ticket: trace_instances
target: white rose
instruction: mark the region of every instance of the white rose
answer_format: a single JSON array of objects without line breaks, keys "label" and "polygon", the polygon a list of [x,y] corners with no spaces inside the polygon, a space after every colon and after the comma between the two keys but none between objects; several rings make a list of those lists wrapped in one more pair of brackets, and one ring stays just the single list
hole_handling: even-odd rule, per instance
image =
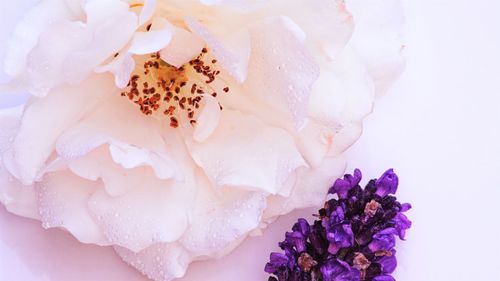
[{"label": "white rose", "polygon": [[[354,20],[342,0],[274,0],[270,1],[182,0],[131,2],[116,0],[44,0],[29,8],[14,1],[3,4],[3,11],[14,21],[3,28],[1,38],[10,38],[3,47],[4,93],[29,92],[29,98],[18,106],[0,110],[0,200],[10,212],[41,221],[45,228],[57,227],[67,230],[81,242],[113,246],[124,260],[154,280],[170,280],[183,275],[190,262],[223,255],[235,247],[250,233],[257,233],[276,217],[297,208],[319,205],[333,179],[342,173],[345,163],[341,153],[358,138],[362,129],[362,120],[371,110],[376,91],[382,92],[401,69],[401,44],[397,29],[400,19],[389,17],[398,6],[396,1],[349,1],[355,13]],[[360,22],[353,36],[354,22]]]}]

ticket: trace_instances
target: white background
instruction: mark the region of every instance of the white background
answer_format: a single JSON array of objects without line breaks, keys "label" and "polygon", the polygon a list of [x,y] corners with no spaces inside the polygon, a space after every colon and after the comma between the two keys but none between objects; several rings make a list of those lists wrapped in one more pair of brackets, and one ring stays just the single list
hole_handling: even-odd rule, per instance
[{"label": "white background", "polygon": [[[414,208],[408,213],[414,224],[405,241],[398,244],[399,266],[395,275],[398,281],[451,281],[472,280],[479,281],[500,280],[500,209],[500,82],[500,0],[404,0],[407,29],[407,67],[401,78],[387,95],[377,102],[374,112],[366,121],[363,137],[347,152],[350,160],[349,172],[355,167],[362,168],[365,178],[376,177],[389,167],[394,167],[400,178],[399,199],[413,203]],[[39,223],[11,216],[0,206],[0,280],[46,281],[95,280],[146,281],[143,277],[123,264],[113,253],[111,249],[79,244],[67,234],[57,230],[42,231]],[[299,214],[310,214],[312,209],[285,216],[268,229],[263,237],[249,239],[231,255],[220,260],[194,264],[183,281],[222,281],[237,280],[246,281],[267,280],[262,270],[268,255]]]}]

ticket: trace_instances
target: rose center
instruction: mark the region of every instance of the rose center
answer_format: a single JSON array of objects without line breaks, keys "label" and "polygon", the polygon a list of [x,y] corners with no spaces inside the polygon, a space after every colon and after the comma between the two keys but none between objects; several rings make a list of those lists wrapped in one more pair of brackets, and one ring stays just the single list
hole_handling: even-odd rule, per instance
[{"label": "rose center", "polygon": [[170,121],[170,126],[174,128],[178,128],[180,120],[185,120],[193,126],[196,124],[196,119],[201,102],[206,95],[210,95],[216,98],[219,93],[229,93],[229,88],[222,83],[213,83],[218,80],[218,76],[220,72],[216,67],[217,61],[214,59],[206,59],[208,51],[205,47],[198,57],[178,68],[167,63],[161,59],[159,53],[143,56],[136,59],[137,66],[135,69],[125,90],[120,94],[138,105],[141,112],[146,115],[151,115],[162,116]]}]

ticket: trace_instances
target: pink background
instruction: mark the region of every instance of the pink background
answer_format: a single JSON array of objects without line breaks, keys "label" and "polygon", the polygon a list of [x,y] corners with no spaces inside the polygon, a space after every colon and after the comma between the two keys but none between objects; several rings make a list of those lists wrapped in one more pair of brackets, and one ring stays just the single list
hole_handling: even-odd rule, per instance
[{"label": "pink background", "polygon": [[[497,216],[500,191],[500,2],[492,0],[403,0],[407,22],[407,68],[402,77],[387,95],[377,102],[374,113],[366,120],[365,131],[359,142],[349,150],[350,172],[355,167],[361,168],[366,178],[378,176],[386,167],[394,167],[400,176],[399,198],[403,201],[411,201],[415,208],[408,213],[414,224],[405,242],[398,244],[399,266],[395,275],[399,281],[484,280],[499,280],[500,269],[497,262],[500,251],[500,221]],[[0,206],[0,280],[45,281],[95,280],[146,281],[141,275],[121,262],[112,249],[80,244],[68,234],[58,230],[43,230],[39,223],[10,215]],[[262,270],[269,254],[298,215],[312,213],[312,210],[298,211],[280,219],[267,230],[262,237],[250,238],[232,254],[220,260],[194,263],[182,281],[220,281],[239,280],[244,281],[267,280]],[[1,98],[0,106],[10,103],[8,98]],[[3,17],[0,22],[3,27],[11,22]]]}]

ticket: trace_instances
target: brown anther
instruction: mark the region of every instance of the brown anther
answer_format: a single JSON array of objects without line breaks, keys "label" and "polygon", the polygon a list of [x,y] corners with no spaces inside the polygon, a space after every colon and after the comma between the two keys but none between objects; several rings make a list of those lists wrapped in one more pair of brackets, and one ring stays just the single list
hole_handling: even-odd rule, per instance
[{"label": "brown anther", "polygon": [[187,83],[188,82],[184,81],[180,83],[180,86],[181,88],[185,86]]},{"label": "brown anther", "polygon": [[229,93],[229,87],[225,87],[224,89],[223,87],[223,91],[227,93],[228,91]]},{"label": "brown anther", "polygon": [[390,257],[394,254],[391,251],[387,250],[380,250],[376,252],[375,251],[375,256],[378,257],[385,256]]},{"label": "brown anther", "polygon": [[180,93],[180,87],[176,87],[175,90],[176,93]]},{"label": "brown anther", "polygon": [[364,211],[365,215],[370,216],[368,217],[373,217],[381,206],[381,204],[376,201],[373,198],[371,201],[366,204]]},{"label": "brown anther", "polygon": [[359,272],[360,270],[361,280],[365,280],[366,275],[366,271],[371,264],[371,263],[362,253],[356,252],[353,259],[353,267],[359,270]]},{"label": "brown anther", "polygon": [[149,31],[150,31],[152,24],[151,23],[147,25],[146,30]]},{"label": "brown anther", "polygon": [[114,55],[115,59],[119,54],[120,53],[115,53]]},{"label": "brown anther", "polygon": [[217,93],[215,92],[213,93],[212,94],[213,97],[217,97]]},{"label": "brown anther", "polygon": [[207,48],[203,48],[202,51],[202,53],[207,53],[208,52]]},{"label": "brown anther", "polygon": [[298,257],[297,262],[297,263],[301,269],[305,272],[310,272],[312,268],[316,266],[318,264],[308,253],[304,252]]},{"label": "brown anther", "polygon": [[196,123],[196,120],[190,120],[190,123],[193,127]]},{"label": "brown anther", "polygon": [[151,104],[152,103],[155,103],[161,99],[161,95],[158,93],[154,94],[150,99]]},{"label": "brown anther", "polygon": [[214,59],[211,61],[213,65],[214,64],[218,62],[216,61],[218,60]]},{"label": "brown anther", "polygon": [[170,126],[174,128],[177,128],[178,126],[178,122],[176,118],[175,117],[171,117],[170,120]]}]

